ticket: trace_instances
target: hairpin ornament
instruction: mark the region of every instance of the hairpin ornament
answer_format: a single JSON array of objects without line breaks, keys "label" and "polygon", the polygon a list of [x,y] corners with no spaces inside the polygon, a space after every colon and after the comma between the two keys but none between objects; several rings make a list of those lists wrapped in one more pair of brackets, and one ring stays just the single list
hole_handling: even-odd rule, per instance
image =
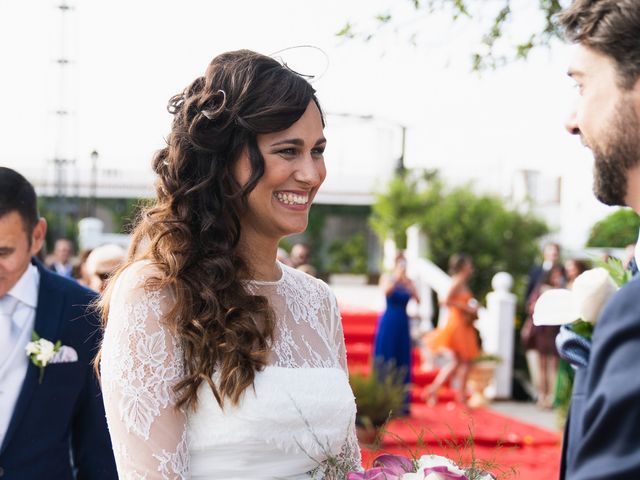
[{"label": "hairpin ornament", "polygon": [[304,78],[310,83],[313,83],[320,79],[325,74],[329,67],[329,58],[326,52],[320,48],[312,45],[300,45],[290,47],[271,53],[269,56],[279,62],[283,67]]},{"label": "hairpin ornament", "polygon": [[225,108],[227,99],[225,90],[220,89],[214,94],[212,102],[216,100],[214,99],[222,93],[222,101],[217,105],[213,108],[203,109],[202,113],[206,118],[210,120],[214,120],[220,113]]}]

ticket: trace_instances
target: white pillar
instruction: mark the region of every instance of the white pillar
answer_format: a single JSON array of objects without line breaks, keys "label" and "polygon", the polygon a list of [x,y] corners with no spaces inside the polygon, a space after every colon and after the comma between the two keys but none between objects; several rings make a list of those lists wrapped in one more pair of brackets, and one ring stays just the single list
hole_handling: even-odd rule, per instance
[{"label": "white pillar", "polygon": [[92,249],[102,244],[101,240],[102,240],[104,224],[101,220],[97,218],[88,217],[81,219],[78,223],[78,228],[79,232],[78,239],[80,250],[85,250]]},{"label": "white pillar", "polygon": [[517,300],[516,295],[510,292],[513,282],[511,275],[505,272],[499,272],[492,278],[492,286],[494,290],[488,294],[486,299],[487,307],[487,313],[478,322],[477,326],[480,331],[483,343],[483,349],[486,353],[499,355],[502,359],[496,371],[495,382],[495,398],[511,398],[512,394],[513,365],[514,351],[514,323]]},{"label": "white pillar", "polygon": [[407,274],[414,282],[420,299],[420,303],[417,308],[420,323],[418,329],[421,333],[425,333],[433,329],[433,320],[434,308],[432,300],[432,289],[430,284],[425,276],[421,275],[420,260],[427,257],[428,251],[428,243],[426,234],[423,233],[418,225],[414,225],[407,229],[407,245],[406,254],[408,268]]},{"label": "white pillar", "polygon": [[388,238],[384,241],[383,250],[383,272],[389,272],[393,270],[395,263],[395,259],[397,252],[397,247],[394,240],[390,237],[386,237]]}]

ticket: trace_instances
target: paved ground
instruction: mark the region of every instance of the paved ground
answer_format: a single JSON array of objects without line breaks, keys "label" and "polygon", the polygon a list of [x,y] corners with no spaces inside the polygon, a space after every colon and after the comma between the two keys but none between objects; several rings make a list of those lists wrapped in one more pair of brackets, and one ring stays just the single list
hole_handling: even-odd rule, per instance
[{"label": "paved ground", "polygon": [[534,403],[524,402],[500,401],[494,401],[488,407],[500,413],[520,420],[559,433],[557,415],[555,411],[539,409]]},{"label": "paved ground", "polygon": [[[340,303],[345,305],[354,306],[360,306],[367,309],[379,310],[380,312],[384,307],[385,301],[383,295],[377,286],[364,285],[360,285],[347,281],[333,282],[330,285]],[[552,411],[539,409],[533,403],[523,402],[501,401],[494,401],[489,407],[498,412],[541,427],[554,431],[558,431],[558,425],[556,413]]]}]

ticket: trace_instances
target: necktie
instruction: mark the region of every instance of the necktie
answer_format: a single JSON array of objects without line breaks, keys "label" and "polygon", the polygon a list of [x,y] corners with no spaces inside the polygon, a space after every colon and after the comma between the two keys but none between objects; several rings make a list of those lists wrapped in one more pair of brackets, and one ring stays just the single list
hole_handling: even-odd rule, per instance
[{"label": "necktie", "polygon": [[7,294],[0,298],[0,365],[2,365],[8,358],[14,346],[14,340],[12,336],[12,317],[18,302],[17,299]]}]

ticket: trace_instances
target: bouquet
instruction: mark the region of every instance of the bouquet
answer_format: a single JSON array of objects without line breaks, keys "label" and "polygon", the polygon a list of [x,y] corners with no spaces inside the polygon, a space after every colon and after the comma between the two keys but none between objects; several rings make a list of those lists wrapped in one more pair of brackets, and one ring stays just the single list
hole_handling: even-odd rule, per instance
[{"label": "bouquet", "polygon": [[462,469],[452,461],[445,457],[434,455],[424,455],[416,461],[400,455],[383,454],[374,459],[372,469],[361,472],[350,472],[345,480],[495,480],[494,476],[487,472],[481,471],[476,468]]},{"label": "bouquet", "polygon": [[543,293],[537,301],[534,308],[533,321],[534,325],[565,325],[577,334],[590,341],[593,332],[594,326],[604,306],[620,286],[624,285],[630,278],[630,274],[623,269],[619,261],[611,259],[607,264],[584,272],[576,278],[571,289],[551,289]]}]

